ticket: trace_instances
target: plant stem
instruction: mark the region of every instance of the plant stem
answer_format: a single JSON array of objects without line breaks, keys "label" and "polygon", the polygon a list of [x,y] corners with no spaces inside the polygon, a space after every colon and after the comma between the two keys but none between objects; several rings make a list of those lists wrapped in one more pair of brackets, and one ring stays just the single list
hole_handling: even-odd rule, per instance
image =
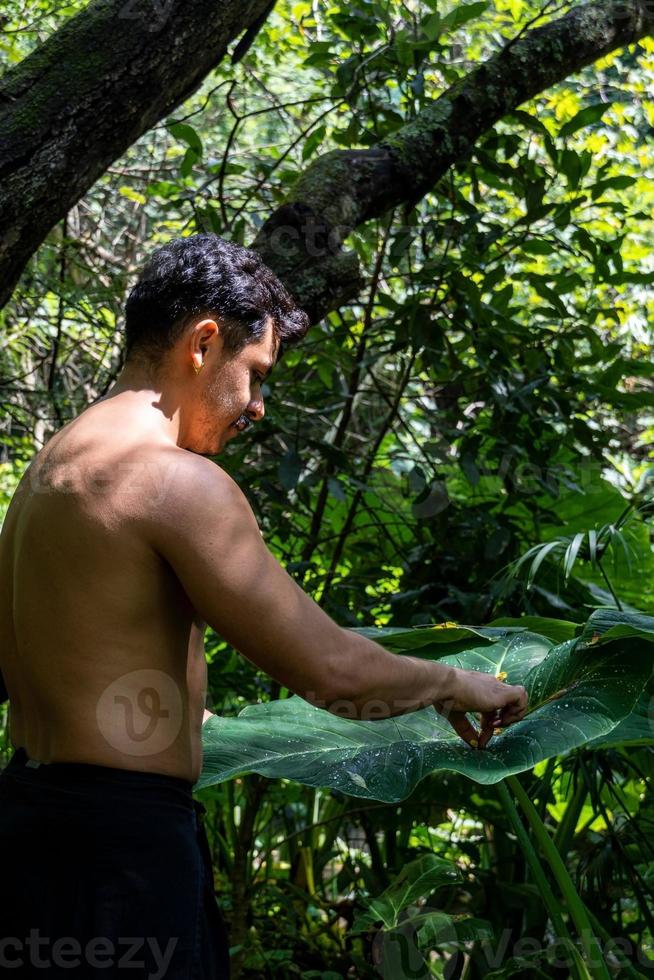
[{"label": "plant stem", "polygon": [[554,837],[554,843],[562,858],[565,859],[571,845],[579,818],[584,805],[588,790],[583,778],[580,774],[572,796],[568,801],[567,805]]},{"label": "plant stem", "polygon": [[[517,810],[515,803],[508,790],[505,779],[497,784],[498,795],[531,871],[541,897],[546,907],[556,935],[573,953],[573,957],[577,952],[562,915],[561,907],[549,883],[537,854]],[[589,975],[584,964],[578,963],[575,956],[574,968],[576,977],[580,980],[585,980]]]},{"label": "plant stem", "polygon": [[539,810],[539,814],[543,819],[546,812],[548,791],[550,788],[554,771],[556,767],[557,761],[557,757],[552,757],[547,763],[545,771],[540,780],[538,787]]},{"label": "plant stem", "polygon": [[606,573],[602,564],[601,559],[597,558],[597,564],[603,577],[612,596],[616,605],[617,609],[622,612],[623,608],[621,603],[617,596],[609,579]]},{"label": "plant stem", "polygon": [[610,980],[610,975],[606,966],[600,945],[592,930],[586,909],[578,893],[555,845],[546,827],[516,776],[507,776],[505,781],[517,799],[529,823],[531,830],[541,849],[558,884],[584,949],[587,964],[592,976],[596,980]]}]

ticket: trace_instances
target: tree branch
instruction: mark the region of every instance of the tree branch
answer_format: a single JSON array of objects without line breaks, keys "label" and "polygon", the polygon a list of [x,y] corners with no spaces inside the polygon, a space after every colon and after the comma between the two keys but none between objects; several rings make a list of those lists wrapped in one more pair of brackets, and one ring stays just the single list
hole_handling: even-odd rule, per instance
[{"label": "tree branch", "polygon": [[400,204],[412,206],[426,194],[454,162],[470,157],[476,141],[502,117],[541,92],[617,48],[633,43],[654,30],[654,0],[600,0],[577,7],[559,19],[527,32],[465,76],[385,141],[370,149],[334,150],[316,158],[298,179],[289,198],[264,224],[252,246],[281,278],[315,322],[332,309],[359,296],[362,280],[356,255],[341,250],[346,236],[359,225]]}]

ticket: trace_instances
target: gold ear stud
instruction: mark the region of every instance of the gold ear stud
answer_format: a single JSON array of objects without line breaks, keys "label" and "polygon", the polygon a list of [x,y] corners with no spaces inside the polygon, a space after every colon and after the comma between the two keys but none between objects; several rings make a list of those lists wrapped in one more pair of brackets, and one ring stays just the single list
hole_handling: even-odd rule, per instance
[{"label": "gold ear stud", "polygon": [[203,360],[198,367],[195,363],[193,366],[197,376],[199,373],[203,366],[204,362]]}]

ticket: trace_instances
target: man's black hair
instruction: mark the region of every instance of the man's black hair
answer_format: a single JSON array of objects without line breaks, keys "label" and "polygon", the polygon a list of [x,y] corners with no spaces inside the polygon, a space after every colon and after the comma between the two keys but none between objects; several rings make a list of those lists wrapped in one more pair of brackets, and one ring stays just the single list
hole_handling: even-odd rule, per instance
[{"label": "man's black hair", "polygon": [[297,305],[290,294],[256,252],[207,233],[172,240],[152,254],[127,300],[125,310],[126,357],[144,355],[155,364],[159,363],[163,354],[171,348],[194,318],[206,314],[221,318],[221,328],[226,350],[235,353],[264,336],[268,319],[272,318],[274,331],[279,345],[278,356],[303,338],[309,327],[308,317]]}]

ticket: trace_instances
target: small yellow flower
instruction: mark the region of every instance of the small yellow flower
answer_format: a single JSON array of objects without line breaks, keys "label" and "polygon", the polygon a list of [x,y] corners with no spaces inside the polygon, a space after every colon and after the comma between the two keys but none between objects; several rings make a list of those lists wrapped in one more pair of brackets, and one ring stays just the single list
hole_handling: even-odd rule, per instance
[{"label": "small yellow flower", "polygon": [[507,677],[507,672],[501,672],[496,675],[496,679],[497,679],[501,681],[505,681]]},{"label": "small yellow flower", "polygon": [[433,625],[432,628],[435,629],[447,629],[458,628],[458,624],[454,622],[449,621],[442,623]]}]

